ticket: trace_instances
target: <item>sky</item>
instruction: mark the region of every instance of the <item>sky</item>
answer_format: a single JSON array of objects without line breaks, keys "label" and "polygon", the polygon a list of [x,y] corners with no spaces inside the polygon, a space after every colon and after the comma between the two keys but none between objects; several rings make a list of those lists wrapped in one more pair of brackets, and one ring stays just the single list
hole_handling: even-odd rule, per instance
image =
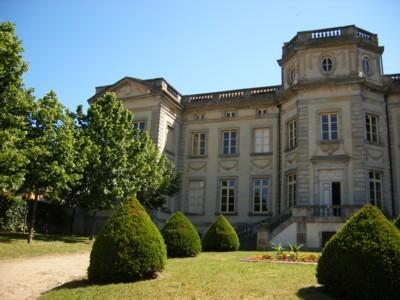
[{"label": "sky", "polygon": [[383,56],[384,73],[400,73],[400,0],[370,0],[356,1],[346,0],[326,1],[288,0],[284,1],[226,0],[193,1],[189,0],[149,0],[145,1],[99,0],[0,0],[0,21],[10,21],[16,24],[16,31],[25,48],[24,56],[29,65],[29,70],[24,77],[26,87],[34,88],[36,97],[41,97],[51,90],[55,90],[61,102],[69,109],[75,110],[77,105],[82,104],[87,108],[87,99],[93,95],[96,86],[111,84],[126,76],[143,79],[163,77],[182,94],[187,94],[280,84],[280,68],[276,61],[281,57],[283,43],[288,41],[299,31],[349,25],[353,24],[378,35],[380,45],[386,46]]}]

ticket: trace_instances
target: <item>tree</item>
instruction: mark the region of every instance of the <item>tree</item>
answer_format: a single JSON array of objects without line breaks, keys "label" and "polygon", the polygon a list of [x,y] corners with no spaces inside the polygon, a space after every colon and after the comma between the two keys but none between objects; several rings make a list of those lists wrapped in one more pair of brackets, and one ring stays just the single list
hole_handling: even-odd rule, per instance
[{"label": "tree", "polygon": [[114,93],[107,93],[90,105],[86,116],[79,110],[75,116],[75,123],[82,139],[79,152],[86,158],[82,160],[83,170],[83,175],[74,189],[72,197],[78,205],[92,210],[92,237],[94,232],[94,223],[97,210],[119,207],[127,199],[138,194],[140,202],[148,209],[160,207],[162,203],[160,193],[167,193],[174,192],[173,177],[173,168],[168,159],[161,155],[147,134],[139,132],[133,125],[133,114],[122,107],[122,103],[116,97]]},{"label": "tree", "polygon": [[29,162],[26,169],[25,180],[21,188],[22,192],[33,194],[35,198],[33,203],[33,207],[31,221],[29,227],[29,233],[28,242],[32,240],[37,204],[40,197],[56,203],[63,203],[64,199],[63,195],[67,194],[72,188],[81,175],[76,169],[75,164],[75,160],[77,156],[74,131],[75,129],[73,121],[69,114],[58,100],[55,92],[51,91],[44,97],[37,102],[31,118],[31,124],[26,143],[30,149],[27,155]]},{"label": "tree", "polygon": [[95,283],[129,282],[154,277],[155,273],[163,270],[167,260],[166,249],[163,239],[158,229],[151,220],[149,216],[140,203],[135,199],[130,199],[112,215],[94,242],[90,258],[90,262],[88,270],[88,279]]},{"label": "tree", "polygon": [[168,257],[188,257],[197,255],[201,250],[201,241],[198,233],[196,229],[191,222],[182,212],[178,211],[169,218],[166,222],[161,232],[165,241],[167,248]]},{"label": "tree", "polygon": [[400,231],[400,214],[394,222],[394,224]]},{"label": "tree", "polygon": [[202,240],[203,251],[234,251],[238,250],[240,245],[238,236],[235,230],[229,222],[223,215],[219,215],[211,226],[209,227]]},{"label": "tree", "polygon": [[400,233],[391,222],[389,222],[379,209],[371,205],[366,205],[349,220],[327,243],[320,258],[317,268],[317,278],[319,283],[325,286],[327,290],[334,294],[352,299],[400,299]]},{"label": "tree", "polygon": [[9,22],[4,22],[0,24],[0,193],[4,195],[13,194],[18,190],[24,181],[26,169],[28,163],[26,142],[26,134],[28,131],[30,118],[34,103],[32,91],[25,89],[22,76],[26,72],[28,67],[22,56],[23,50],[21,42],[15,35],[15,28],[13,24]]}]

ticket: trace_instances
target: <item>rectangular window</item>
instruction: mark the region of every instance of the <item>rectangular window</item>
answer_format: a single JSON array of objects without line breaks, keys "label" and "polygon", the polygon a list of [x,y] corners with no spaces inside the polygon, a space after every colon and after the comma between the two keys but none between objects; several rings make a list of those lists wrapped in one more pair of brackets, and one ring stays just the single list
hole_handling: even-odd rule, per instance
[{"label": "rectangular window", "polygon": [[291,207],[296,206],[296,174],[291,174],[287,176],[287,199],[288,207]]},{"label": "rectangular window", "polygon": [[338,114],[336,113],[324,113],[322,114],[321,115],[321,124],[322,128],[321,129],[322,137],[322,141],[334,141],[338,140]]},{"label": "rectangular window", "polygon": [[228,118],[232,118],[236,117],[236,112],[232,111],[227,111],[229,112],[225,112],[225,117]]},{"label": "rectangular window", "polygon": [[237,145],[238,143],[238,135],[236,130],[228,130],[222,132],[222,153],[225,155],[234,155],[238,153]]},{"label": "rectangular window", "polygon": [[194,132],[196,133],[192,133],[192,148],[191,155],[194,156],[202,156],[206,155],[206,133],[204,132]]},{"label": "rectangular window", "polygon": [[365,124],[366,124],[366,140],[372,143],[378,143],[379,139],[378,132],[379,131],[378,128],[379,120],[378,116],[370,114],[366,114]]},{"label": "rectangular window", "polygon": [[254,140],[255,144],[254,149],[255,153],[266,153],[270,152],[270,129],[268,128],[258,128],[254,130]]},{"label": "rectangular window", "polygon": [[135,121],[133,122],[134,128],[139,129],[143,131],[145,128],[145,122],[143,121]]},{"label": "rectangular window", "polygon": [[204,199],[205,183],[203,180],[191,180],[190,182],[189,180],[188,209],[188,213],[198,214],[202,214],[203,212]]},{"label": "rectangular window", "polygon": [[167,132],[166,137],[167,135],[166,145],[165,149],[170,152],[173,153],[175,153],[175,145],[176,147],[175,134],[174,127],[173,127],[169,125],[167,127]]},{"label": "rectangular window", "polygon": [[287,145],[289,150],[290,149],[295,148],[297,144],[297,135],[296,137],[297,131],[297,124],[296,120],[292,120],[287,123],[287,134],[288,140]]},{"label": "rectangular window", "polygon": [[369,187],[370,203],[380,208],[382,208],[382,173],[373,171],[369,171]]},{"label": "rectangular window", "polygon": [[227,179],[229,180],[221,180],[220,183],[220,210],[222,213],[226,213],[235,212],[235,208],[236,186],[236,180],[232,179]]},{"label": "rectangular window", "polygon": [[267,178],[256,178],[254,179],[253,180],[253,211],[257,213],[267,212],[268,210],[269,198],[269,192],[270,188],[269,179]]}]

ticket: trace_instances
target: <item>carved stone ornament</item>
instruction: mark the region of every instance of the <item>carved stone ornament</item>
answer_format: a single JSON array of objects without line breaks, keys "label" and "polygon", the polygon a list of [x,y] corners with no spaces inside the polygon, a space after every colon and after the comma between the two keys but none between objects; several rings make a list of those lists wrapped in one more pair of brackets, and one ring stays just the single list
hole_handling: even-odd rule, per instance
[{"label": "carved stone ornament", "polygon": [[322,143],[324,144],[320,144],[321,150],[329,155],[333,155],[339,148],[339,144],[337,143]]},{"label": "carved stone ornament", "polygon": [[189,162],[188,167],[188,171],[192,170],[195,171],[200,171],[202,170],[207,171],[207,162],[205,161],[201,162]]},{"label": "carved stone ornament", "polygon": [[251,170],[256,169],[269,169],[271,166],[271,159],[252,159],[251,162]]},{"label": "carved stone ornament", "polygon": [[383,151],[381,150],[377,150],[367,149],[367,158],[368,160],[372,160],[377,161],[382,159],[383,157]]},{"label": "carved stone ornament", "polygon": [[236,160],[222,160],[218,162],[218,171],[222,171],[220,170],[222,169],[227,171],[234,170],[238,171],[238,166],[239,168],[238,161]]}]

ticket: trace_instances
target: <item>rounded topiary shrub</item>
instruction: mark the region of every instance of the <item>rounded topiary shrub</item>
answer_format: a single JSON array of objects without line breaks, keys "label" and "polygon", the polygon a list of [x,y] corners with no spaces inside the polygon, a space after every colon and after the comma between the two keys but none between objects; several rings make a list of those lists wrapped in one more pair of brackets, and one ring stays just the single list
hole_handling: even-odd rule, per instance
[{"label": "rounded topiary shrub", "polygon": [[115,212],[106,223],[103,229],[97,237],[93,245],[90,257],[90,264],[88,270],[88,278],[91,282],[98,283],[106,283],[134,281],[154,277],[156,272],[163,270],[167,260],[166,249],[163,239],[157,227],[154,225],[149,216],[137,199],[131,199]]},{"label": "rounded topiary shrub", "polygon": [[167,221],[161,231],[167,248],[167,253],[169,257],[185,257],[194,256],[201,252],[201,241],[197,231],[191,222],[184,214],[180,212],[175,212]]},{"label": "rounded topiary shrub", "polygon": [[239,249],[239,239],[236,232],[227,219],[223,215],[219,215],[216,219],[214,223],[209,227],[202,240],[202,246],[204,251],[235,251]]},{"label": "rounded topiary shrub", "polygon": [[400,231],[400,214],[395,221],[394,224]]},{"label": "rounded topiary shrub", "polygon": [[366,205],[358,212],[329,240],[324,249],[317,267],[317,278],[319,283],[325,286],[328,291],[338,296],[344,296],[348,299],[400,299],[400,232],[385,217],[380,210],[371,205]]}]

